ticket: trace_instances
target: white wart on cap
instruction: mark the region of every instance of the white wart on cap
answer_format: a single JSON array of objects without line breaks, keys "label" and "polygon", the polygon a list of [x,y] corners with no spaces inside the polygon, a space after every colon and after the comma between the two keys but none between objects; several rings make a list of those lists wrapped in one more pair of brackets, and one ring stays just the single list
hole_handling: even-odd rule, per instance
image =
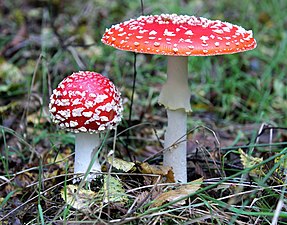
[{"label": "white wart on cap", "polygon": [[49,109],[54,123],[58,124],[59,127],[75,133],[82,132],[97,133],[104,130],[114,129],[121,120],[123,108],[120,93],[113,83],[106,77],[96,72],[84,71],[80,71],[69,76],[64,79],[53,92],[50,99]]}]

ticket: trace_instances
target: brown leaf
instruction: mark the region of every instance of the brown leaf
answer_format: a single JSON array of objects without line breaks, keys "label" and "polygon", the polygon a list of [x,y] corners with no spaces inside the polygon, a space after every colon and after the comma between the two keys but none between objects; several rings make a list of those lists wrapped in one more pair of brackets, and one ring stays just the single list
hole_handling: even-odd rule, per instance
[{"label": "brown leaf", "polygon": [[158,165],[151,165],[147,163],[141,163],[140,165],[141,171],[142,173],[151,174],[160,175],[166,178],[165,182],[171,182],[169,183],[175,182],[174,175],[174,174],[171,167]]},{"label": "brown leaf", "polygon": [[[181,186],[175,190],[171,190],[164,193],[163,193],[156,198],[155,201],[152,205],[152,207],[158,207],[160,206],[166,202],[170,202],[175,201],[186,196],[191,194],[197,191],[200,187],[203,181],[203,178],[199,178],[199,179],[193,181],[187,184]],[[184,201],[177,202],[177,204],[184,204],[186,200],[182,200]]]},{"label": "brown leaf", "polygon": [[141,170],[142,168],[142,173],[151,174],[162,175],[164,176],[168,174],[168,173],[171,169],[172,168],[167,166],[151,165],[147,163],[141,163],[140,166]]}]

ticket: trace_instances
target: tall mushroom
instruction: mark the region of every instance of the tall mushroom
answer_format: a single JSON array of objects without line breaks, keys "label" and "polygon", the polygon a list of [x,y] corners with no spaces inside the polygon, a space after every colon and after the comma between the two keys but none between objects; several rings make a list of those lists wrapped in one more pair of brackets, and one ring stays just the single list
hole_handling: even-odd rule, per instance
[{"label": "tall mushroom", "polygon": [[[80,71],[69,76],[59,83],[58,87],[52,91],[54,92],[50,97],[50,101],[49,108],[53,122],[57,124],[61,128],[75,133],[75,156],[74,173],[86,173],[93,156],[96,152],[101,143],[99,133],[108,130],[114,129],[121,120],[123,108],[120,93],[113,83],[106,77],[96,72],[84,71]],[[96,159],[89,172],[97,172],[101,171],[101,167],[97,158]],[[88,180],[92,179],[93,175],[89,175]]]},{"label": "tall mushroom", "polygon": [[[167,80],[161,91],[159,98],[159,103],[165,106],[167,110],[168,124],[165,136],[165,148],[170,148],[164,154],[164,165],[173,167],[176,181],[187,182],[186,161],[186,141],[185,143],[187,113],[191,112],[190,101],[191,94],[189,90],[188,81],[188,61],[186,56],[205,56],[235,53],[250,50],[256,47],[256,42],[252,35],[252,31],[247,31],[242,27],[226,22],[222,22],[218,20],[209,20],[205,18],[185,15],[167,14],[142,16],[136,19],[131,19],[122,23],[113,26],[105,32],[102,38],[102,42],[118,49],[140,53],[168,55],[167,66]],[[173,144],[180,139],[180,143],[176,145]]]}]

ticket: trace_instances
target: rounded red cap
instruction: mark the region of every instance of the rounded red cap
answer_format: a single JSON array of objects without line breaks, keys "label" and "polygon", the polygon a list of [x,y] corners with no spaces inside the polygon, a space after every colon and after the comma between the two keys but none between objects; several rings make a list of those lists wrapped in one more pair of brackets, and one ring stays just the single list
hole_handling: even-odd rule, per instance
[{"label": "rounded red cap", "polygon": [[192,16],[171,14],[162,14],[160,15],[142,16],[136,19],[130,19],[130,20],[113,26],[105,32],[102,38],[102,42],[121,50],[131,51],[141,53],[168,55],[183,56],[202,56],[226,54],[230,54],[250,50],[256,48],[256,42],[252,35],[252,31],[248,31],[241,27],[227,22],[222,22],[218,20],[209,20],[205,18]]},{"label": "rounded red cap", "polygon": [[52,116],[52,119],[60,128],[77,133],[82,132],[96,133],[108,129],[113,129],[121,120],[123,108],[120,93],[113,83],[106,77],[96,72],[84,71],[80,71],[69,76],[64,79],[53,92],[50,98],[49,110]]}]

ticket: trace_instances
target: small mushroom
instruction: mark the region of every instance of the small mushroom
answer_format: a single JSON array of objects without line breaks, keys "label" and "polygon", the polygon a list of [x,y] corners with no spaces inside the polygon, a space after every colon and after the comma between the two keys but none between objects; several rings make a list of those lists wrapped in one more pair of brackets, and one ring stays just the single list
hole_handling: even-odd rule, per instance
[{"label": "small mushroom", "polygon": [[[164,154],[164,165],[173,167],[176,181],[187,182],[186,161],[186,127],[187,113],[191,112],[190,99],[191,95],[188,84],[188,61],[186,56],[205,56],[226,54],[230,54],[250,50],[256,48],[256,42],[252,35],[252,31],[248,31],[241,27],[227,22],[222,22],[218,20],[210,20],[205,18],[185,15],[168,14],[141,16],[136,19],[131,19],[122,23],[113,26],[105,32],[102,38],[102,42],[118,49],[140,53],[168,55],[167,72],[167,80],[161,91],[159,98],[159,103],[165,106],[167,110],[168,124],[165,136],[165,148],[169,148]],[[181,142],[170,148],[180,138]]]},{"label": "small mushroom", "polygon": [[[96,152],[101,143],[100,140],[99,133],[115,128],[121,120],[123,108],[120,93],[113,83],[106,77],[96,72],[84,71],[80,71],[69,76],[59,83],[58,87],[52,91],[54,92],[50,97],[49,111],[50,111],[53,122],[57,124],[62,129],[75,133],[75,159],[74,170],[75,174],[82,173],[86,173],[93,156]],[[101,171],[101,167],[97,157],[89,172],[97,172]],[[88,181],[94,178],[90,173],[87,179]]]}]

